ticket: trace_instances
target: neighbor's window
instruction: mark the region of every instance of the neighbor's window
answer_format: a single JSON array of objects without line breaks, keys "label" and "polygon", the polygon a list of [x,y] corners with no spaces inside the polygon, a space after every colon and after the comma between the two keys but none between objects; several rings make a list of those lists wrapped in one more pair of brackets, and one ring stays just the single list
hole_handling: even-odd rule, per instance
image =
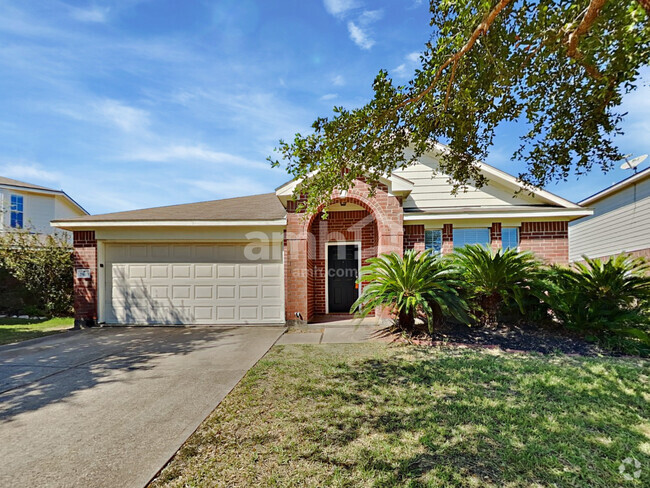
[{"label": "neighbor's window", "polygon": [[502,230],[502,249],[518,249],[519,243],[519,235],[518,228],[514,227],[503,227]]},{"label": "neighbor's window", "polygon": [[453,244],[454,248],[459,248],[473,244],[489,245],[490,241],[490,232],[488,228],[453,228]]},{"label": "neighbor's window", "polygon": [[442,230],[425,230],[425,249],[430,250],[439,255],[442,251]]},{"label": "neighbor's window", "polygon": [[11,195],[10,221],[10,226],[13,228],[23,228],[23,196],[17,195]]}]

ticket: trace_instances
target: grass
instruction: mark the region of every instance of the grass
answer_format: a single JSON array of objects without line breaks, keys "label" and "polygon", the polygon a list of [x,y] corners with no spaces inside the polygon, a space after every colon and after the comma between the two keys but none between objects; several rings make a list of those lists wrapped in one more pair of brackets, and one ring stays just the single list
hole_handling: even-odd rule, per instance
[{"label": "grass", "polygon": [[[590,358],[514,354],[447,348],[437,349],[379,344],[348,345],[277,346],[253,368],[187,442],[153,483],[154,487],[206,486],[335,487],[494,487],[555,486],[597,487],[650,486],[650,362],[640,359]],[[630,456],[642,464],[641,478],[627,482],[619,471],[620,462]]]},{"label": "grass", "polygon": [[40,320],[36,319],[0,318],[0,345],[13,343],[48,335],[58,333],[71,328],[74,324],[74,318],[56,318]]}]

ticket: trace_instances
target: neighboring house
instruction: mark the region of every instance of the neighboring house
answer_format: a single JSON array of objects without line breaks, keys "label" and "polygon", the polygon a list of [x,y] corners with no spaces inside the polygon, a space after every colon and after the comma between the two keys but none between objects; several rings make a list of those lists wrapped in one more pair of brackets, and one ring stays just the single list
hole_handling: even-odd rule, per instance
[{"label": "neighboring house", "polygon": [[650,257],[650,168],[645,169],[583,200],[580,205],[593,209],[593,215],[572,222],[569,229],[570,241],[570,261],[580,261],[583,255],[593,258],[608,257],[624,253],[636,256]]},{"label": "neighboring house", "polygon": [[326,220],[298,212],[292,195],[297,182],[293,180],[268,194],[59,220],[51,225],[74,232],[76,255],[76,323],[99,321],[112,324],[272,324],[295,320],[308,320],[325,313],[347,313],[361,290],[355,283],[359,268],[371,257],[386,252],[429,248],[445,254],[467,243],[481,243],[497,248],[504,246],[530,250],[549,262],[568,263],[568,221],[588,215],[592,212],[546,191],[524,192],[515,178],[488,165],[480,165],[490,184],[452,196],[446,176],[433,174],[438,166],[435,152],[421,158],[420,162],[384,180],[371,199],[363,180],[343,195],[336,192]]},{"label": "neighboring house", "polygon": [[0,176],[0,232],[9,232],[24,229],[34,233],[47,235],[52,234],[57,230],[51,227],[50,222],[57,219],[65,219],[88,215],[84,209],[64,192]]}]

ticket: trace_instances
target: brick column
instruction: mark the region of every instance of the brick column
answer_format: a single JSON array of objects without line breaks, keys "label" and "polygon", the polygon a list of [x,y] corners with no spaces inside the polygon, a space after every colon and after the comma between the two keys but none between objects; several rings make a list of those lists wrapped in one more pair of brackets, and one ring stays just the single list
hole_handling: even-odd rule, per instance
[{"label": "brick column", "polygon": [[[95,325],[97,321],[97,244],[94,231],[75,231],[73,235],[74,255],[74,296],[75,328]],[[90,278],[77,278],[77,271],[80,269],[90,269]]]},{"label": "brick column", "polygon": [[502,248],[502,224],[497,222],[492,223],[490,230],[490,244],[492,249],[496,251]]},{"label": "brick column", "polygon": [[405,225],[404,228],[404,251],[408,250],[423,251],[425,250],[425,229],[424,225]]},{"label": "brick column", "polygon": [[444,224],[442,232],[442,254],[448,254],[453,252],[453,224]]}]

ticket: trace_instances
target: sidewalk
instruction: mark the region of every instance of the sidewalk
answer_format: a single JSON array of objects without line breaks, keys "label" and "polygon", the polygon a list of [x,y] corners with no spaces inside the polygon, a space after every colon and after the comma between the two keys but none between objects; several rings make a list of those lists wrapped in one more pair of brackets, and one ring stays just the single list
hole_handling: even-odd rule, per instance
[{"label": "sidewalk", "polygon": [[356,319],[339,320],[317,321],[302,326],[289,328],[276,344],[280,345],[297,344],[336,344],[353,343],[376,342],[386,342],[384,325],[380,325],[378,321],[373,318],[360,320]]}]

